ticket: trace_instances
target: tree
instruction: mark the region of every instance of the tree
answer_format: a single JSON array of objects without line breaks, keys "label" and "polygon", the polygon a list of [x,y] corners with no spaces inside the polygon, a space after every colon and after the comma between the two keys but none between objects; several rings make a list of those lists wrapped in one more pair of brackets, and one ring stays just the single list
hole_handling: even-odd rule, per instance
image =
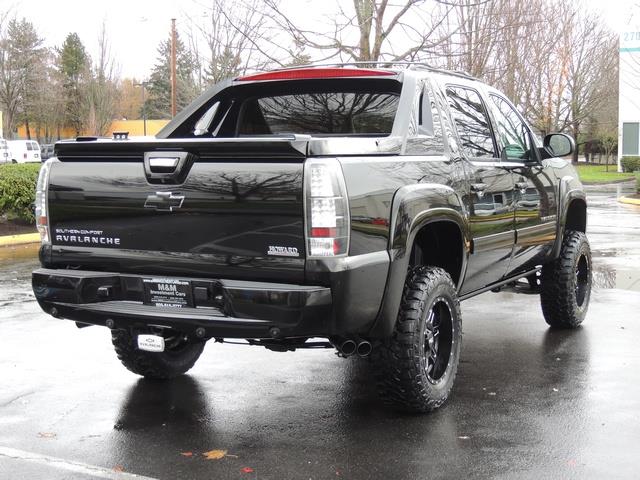
[{"label": "tree", "polygon": [[[543,135],[555,131],[567,131],[583,144],[599,137],[604,127],[601,110],[606,106],[614,106],[615,112],[609,112],[607,123],[617,115],[617,95],[612,85],[617,85],[617,42],[613,34],[597,15],[587,9],[581,1],[545,0],[531,0],[527,3],[516,0],[492,0],[487,2],[460,0],[453,3],[435,36],[443,39],[432,52],[418,52],[420,56],[430,63],[455,70],[463,70],[500,89],[518,105],[537,131]],[[574,162],[578,154],[576,149]]]},{"label": "tree", "polygon": [[106,32],[106,24],[103,22],[101,30],[98,37],[98,54],[97,59],[92,68],[91,76],[88,87],[88,94],[86,98],[88,115],[87,129],[91,133],[100,136],[105,135],[114,118],[118,96],[117,74],[112,56],[111,57],[110,46]]},{"label": "tree", "polygon": [[[618,39],[600,20],[596,15],[586,14],[571,25],[571,37],[573,46],[568,65],[567,99],[569,106],[569,118],[568,125],[573,136],[578,140],[583,132],[583,127],[601,106],[611,99],[608,94],[612,89],[606,81],[610,79],[610,72],[616,68],[618,56]],[[578,149],[573,153],[573,161],[578,162]]]},{"label": "tree", "polygon": [[119,96],[115,111],[115,118],[132,120],[141,118],[142,100],[142,88],[141,83],[134,78],[124,78],[119,83]]},{"label": "tree", "polygon": [[58,69],[61,75],[64,100],[65,124],[75,130],[77,136],[84,130],[87,115],[86,100],[90,75],[90,59],[77,33],[69,33],[58,52]]},{"label": "tree", "polygon": [[[330,26],[321,32],[308,30],[300,27],[301,22],[293,17],[278,0],[264,0],[264,4],[268,7],[270,17],[276,28],[289,35],[295,45],[303,45],[312,50],[318,51],[324,60],[336,58],[343,61],[393,61],[416,60],[421,52],[433,51],[444,39],[436,34],[456,2],[445,0],[406,0],[396,3],[391,3],[387,0],[352,0],[352,4],[344,9],[342,3],[339,4],[339,11],[334,15]],[[289,47],[278,46],[287,54],[292,53]],[[473,0],[477,4],[484,4],[492,0]],[[445,9],[435,8],[440,6]]]},{"label": "tree", "polygon": [[[170,69],[171,39],[160,42],[158,49],[158,57],[149,79],[148,91],[149,95],[145,103],[147,118],[171,118],[171,94]],[[179,110],[189,104],[199,93],[194,76],[197,71],[197,63],[190,52],[186,49],[181,39],[176,34],[176,66],[177,88],[177,106]]]},{"label": "tree", "polygon": [[38,81],[38,85],[35,89],[35,93],[33,105],[31,111],[33,118],[30,123],[35,126],[35,129],[38,140],[42,143],[50,143],[52,140],[60,138],[60,130],[64,126],[65,116],[65,101],[61,78],[59,71],[55,67],[56,55],[54,51],[48,49],[45,54],[43,67]]},{"label": "tree", "polygon": [[32,113],[37,93],[37,87],[42,78],[43,59],[46,51],[42,46],[43,40],[38,36],[34,26],[25,19],[19,20],[13,19],[8,22],[7,31],[3,29],[0,41],[0,100],[4,106],[6,130],[9,136],[12,136],[20,120],[25,122],[27,129],[27,135],[30,139],[29,121],[32,117]]},{"label": "tree", "polygon": [[[243,2],[233,2],[229,0],[210,0],[203,17],[189,19],[191,26],[189,37],[192,54],[201,69],[202,84],[213,84],[223,79],[245,74],[248,70],[264,68],[269,59],[264,53],[264,47],[270,43],[270,37],[268,37],[267,18],[262,0],[247,0]],[[204,52],[199,51],[198,45],[204,45]]]}]

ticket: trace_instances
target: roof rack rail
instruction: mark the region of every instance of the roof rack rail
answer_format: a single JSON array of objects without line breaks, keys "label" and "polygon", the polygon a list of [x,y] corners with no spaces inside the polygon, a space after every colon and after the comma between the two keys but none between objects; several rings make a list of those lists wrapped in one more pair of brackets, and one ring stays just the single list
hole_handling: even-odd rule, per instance
[{"label": "roof rack rail", "polygon": [[384,68],[386,67],[403,66],[409,69],[422,69],[437,73],[452,75],[471,80],[479,80],[467,72],[455,70],[448,70],[441,68],[435,67],[424,62],[398,61],[384,61],[361,61],[341,62],[315,63],[278,68],[272,71],[293,70],[304,68],[327,67],[346,67],[351,66],[371,68],[375,66]]}]

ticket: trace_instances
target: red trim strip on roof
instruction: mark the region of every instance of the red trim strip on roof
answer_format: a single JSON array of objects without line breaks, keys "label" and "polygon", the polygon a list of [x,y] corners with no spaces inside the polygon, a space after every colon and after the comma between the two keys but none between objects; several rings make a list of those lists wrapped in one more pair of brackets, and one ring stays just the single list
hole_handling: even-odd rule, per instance
[{"label": "red trim strip on roof", "polygon": [[315,79],[316,78],[335,78],[354,77],[377,76],[387,76],[396,75],[396,72],[372,69],[357,69],[335,68],[305,68],[307,69],[284,70],[254,74],[237,78],[237,81],[279,80]]}]

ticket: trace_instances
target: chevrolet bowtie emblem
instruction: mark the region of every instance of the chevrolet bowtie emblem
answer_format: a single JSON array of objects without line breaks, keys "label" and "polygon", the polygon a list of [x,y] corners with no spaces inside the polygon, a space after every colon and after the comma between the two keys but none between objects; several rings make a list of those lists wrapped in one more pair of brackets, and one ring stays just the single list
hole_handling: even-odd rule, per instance
[{"label": "chevrolet bowtie emblem", "polygon": [[145,208],[153,208],[159,211],[172,211],[181,207],[184,200],[184,195],[175,195],[171,192],[157,192],[148,196],[144,205]]}]

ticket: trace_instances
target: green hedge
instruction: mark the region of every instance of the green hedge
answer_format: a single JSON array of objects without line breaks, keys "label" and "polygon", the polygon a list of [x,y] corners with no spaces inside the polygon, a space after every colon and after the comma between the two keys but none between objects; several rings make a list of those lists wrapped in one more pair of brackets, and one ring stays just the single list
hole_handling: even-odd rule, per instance
[{"label": "green hedge", "polygon": [[640,194],[640,172],[636,172],[636,190],[637,194]]},{"label": "green hedge", "polygon": [[632,172],[640,170],[640,156],[631,156],[627,157],[623,157],[621,160],[621,165],[624,172]]},{"label": "green hedge", "polygon": [[8,164],[0,166],[0,214],[6,214],[9,218],[32,222],[35,221],[32,209],[32,205],[35,200],[35,191],[40,164],[29,163],[27,164]]}]

